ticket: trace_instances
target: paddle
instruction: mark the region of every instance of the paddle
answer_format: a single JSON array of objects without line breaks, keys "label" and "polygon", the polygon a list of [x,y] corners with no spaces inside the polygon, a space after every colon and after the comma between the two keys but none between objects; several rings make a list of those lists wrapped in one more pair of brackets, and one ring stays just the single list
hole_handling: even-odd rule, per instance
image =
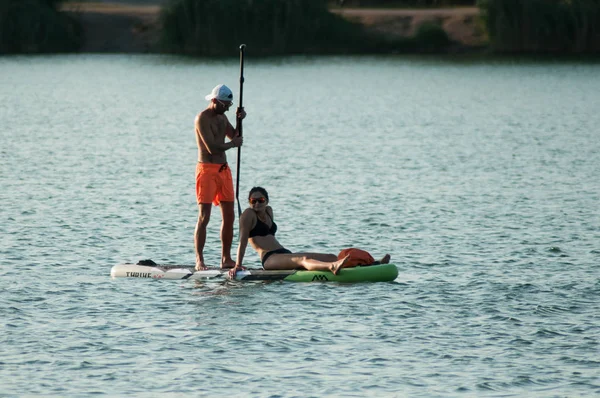
[{"label": "paddle", "polygon": [[[240,52],[240,76],[239,105],[237,109],[236,114],[242,109],[243,105],[243,89],[244,77],[243,73],[244,63],[244,52],[246,45],[242,43],[239,48]],[[236,187],[236,197],[238,205],[238,216],[241,216],[241,206],[239,200],[239,178],[240,174],[241,152],[241,147],[238,147],[237,160]],[[236,128],[240,136],[242,136],[242,119],[236,116]]]}]

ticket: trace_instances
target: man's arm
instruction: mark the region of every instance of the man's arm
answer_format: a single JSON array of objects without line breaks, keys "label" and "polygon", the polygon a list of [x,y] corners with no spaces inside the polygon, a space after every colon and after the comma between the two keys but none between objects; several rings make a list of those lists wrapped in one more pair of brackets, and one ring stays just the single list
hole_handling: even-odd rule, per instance
[{"label": "man's arm", "polygon": [[[223,142],[219,142],[216,138],[214,133],[209,119],[201,114],[196,118],[196,129],[204,145],[210,154],[212,155],[224,152],[227,150],[241,145],[241,139],[233,139],[227,143]],[[230,125],[228,121],[225,122]]]},{"label": "man's arm", "polygon": [[237,129],[233,127],[229,121],[227,120],[226,134],[227,138],[229,138],[231,141],[237,134],[238,136],[238,132]]},{"label": "man's arm", "polygon": [[[235,137],[239,135],[239,129],[237,124],[235,129],[227,119],[226,135],[231,141]],[[244,108],[238,108],[238,110],[236,110],[236,120],[239,119],[243,120],[246,116],[246,112],[245,112]]]}]

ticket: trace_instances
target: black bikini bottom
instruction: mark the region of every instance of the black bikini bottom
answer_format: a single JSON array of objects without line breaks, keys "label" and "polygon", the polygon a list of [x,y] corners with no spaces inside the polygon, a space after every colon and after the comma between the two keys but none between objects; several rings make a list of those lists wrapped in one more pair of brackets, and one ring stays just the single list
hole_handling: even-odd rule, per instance
[{"label": "black bikini bottom", "polygon": [[289,254],[293,253],[289,250],[284,248],[280,248],[280,249],[273,250],[268,252],[262,257],[261,262],[264,268],[264,265],[269,257],[274,254]]}]

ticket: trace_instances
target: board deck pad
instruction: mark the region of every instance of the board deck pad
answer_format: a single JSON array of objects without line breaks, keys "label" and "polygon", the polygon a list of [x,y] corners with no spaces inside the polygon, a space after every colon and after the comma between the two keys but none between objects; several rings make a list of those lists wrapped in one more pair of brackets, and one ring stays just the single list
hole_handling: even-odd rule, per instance
[{"label": "board deck pad", "polygon": [[[235,279],[243,281],[265,281],[282,280],[296,282],[345,282],[349,283],[394,281],[398,274],[398,268],[393,264],[381,264],[379,265],[362,266],[341,269],[336,276],[328,271],[282,270],[247,269],[236,273]],[[112,267],[111,272],[111,278],[132,278],[182,280],[189,279],[196,280],[229,279],[228,270],[217,268],[210,268],[206,270],[196,271],[194,266],[190,265],[156,264],[154,262],[144,263],[149,260],[144,260],[137,264],[119,264]]]}]

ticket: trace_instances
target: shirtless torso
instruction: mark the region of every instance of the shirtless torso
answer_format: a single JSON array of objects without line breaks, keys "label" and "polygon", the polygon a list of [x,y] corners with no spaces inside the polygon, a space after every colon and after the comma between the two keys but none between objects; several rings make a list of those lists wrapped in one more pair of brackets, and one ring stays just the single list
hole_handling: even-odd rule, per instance
[{"label": "shirtless torso", "polygon": [[[229,89],[218,85],[207,98],[210,102],[207,108],[198,114],[195,119],[195,135],[198,151],[198,163],[196,167],[196,193],[199,212],[194,237],[194,242],[196,257],[196,269],[200,270],[206,268],[203,252],[206,239],[206,228],[210,219],[212,205],[220,205],[222,217],[221,236],[222,247],[221,254],[221,268],[232,268],[235,264],[230,255],[230,250],[233,237],[234,209],[235,196],[233,186],[231,171],[228,166],[225,151],[242,145],[242,139],[224,114],[232,105],[232,100],[218,99],[225,89],[231,99],[233,97]],[[247,115],[242,108],[238,108],[235,116],[242,120]],[[229,141],[225,142],[227,137]]]},{"label": "shirtless torso", "polygon": [[[202,163],[223,164],[227,162],[225,150],[238,146],[238,142],[241,143],[241,137],[234,137],[235,130],[224,114],[216,113],[214,109],[208,108],[196,116],[195,125],[196,139],[198,150],[198,162]],[[226,137],[232,141],[225,142]],[[233,138],[239,138],[237,141]]]}]

